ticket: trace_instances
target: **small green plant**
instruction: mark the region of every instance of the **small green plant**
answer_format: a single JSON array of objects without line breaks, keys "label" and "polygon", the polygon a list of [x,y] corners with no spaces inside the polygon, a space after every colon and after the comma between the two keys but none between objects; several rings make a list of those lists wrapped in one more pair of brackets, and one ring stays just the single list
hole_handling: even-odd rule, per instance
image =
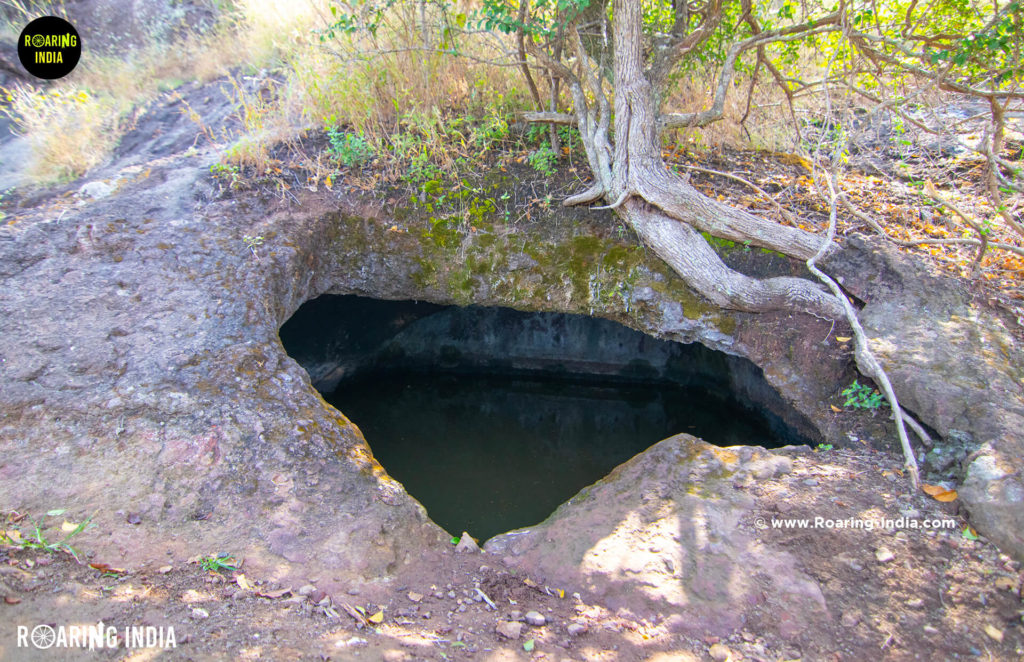
[{"label": "small green plant", "polygon": [[222,553],[205,557],[200,560],[200,566],[205,570],[211,572],[220,572],[225,571],[232,572],[238,570],[239,564],[229,553]]},{"label": "small green plant", "polygon": [[549,134],[549,127],[542,124],[530,124],[527,128],[525,135],[527,143],[534,144],[542,144],[547,141],[544,140]]},{"label": "small green plant", "polygon": [[229,187],[234,190],[241,188],[242,181],[240,167],[234,164],[216,163],[210,166],[210,171],[214,178],[227,183]]},{"label": "small green plant", "polygon": [[878,410],[881,406],[883,401],[882,395],[876,390],[867,385],[860,385],[856,379],[854,382],[840,393],[847,398],[843,406],[858,409]]},{"label": "small green plant", "polygon": [[[90,517],[71,528],[61,540],[48,540],[44,532],[44,526],[40,520],[33,521],[31,534],[25,534],[20,527],[15,525],[10,528],[0,529],[0,545],[9,546],[22,550],[31,550],[53,554],[59,552],[68,553],[80,563],[79,552],[68,542],[74,537],[89,527],[92,518]],[[62,515],[66,512],[63,508],[46,512],[46,516],[55,517]],[[8,514],[7,521],[10,525],[22,519],[20,516]]]},{"label": "small green plant", "polygon": [[264,243],[264,238],[258,234],[257,236],[243,235],[243,241],[258,261],[259,257],[255,249]]},{"label": "small green plant", "polygon": [[326,128],[329,141],[328,153],[341,164],[347,167],[358,167],[368,162],[374,157],[374,150],[361,132],[356,134],[340,130],[332,124]]},{"label": "small green plant", "polygon": [[551,176],[556,173],[555,166],[557,162],[557,155],[551,148],[549,144],[546,142],[536,150],[532,152],[529,157],[529,162],[534,169],[545,176]]},{"label": "small green plant", "polygon": [[509,133],[508,122],[503,118],[496,115],[490,115],[482,124],[472,130],[471,134],[473,143],[482,151],[486,151],[495,144],[507,138]]},{"label": "small green plant", "polygon": [[821,452],[829,451],[833,450],[833,444],[819,443],[817,446],[817,450]]}]

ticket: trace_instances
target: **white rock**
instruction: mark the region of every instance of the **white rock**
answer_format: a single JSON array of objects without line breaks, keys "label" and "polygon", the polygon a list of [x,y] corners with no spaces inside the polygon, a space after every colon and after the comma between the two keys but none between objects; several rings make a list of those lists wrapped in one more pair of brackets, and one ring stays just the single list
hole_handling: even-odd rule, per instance
[{"label": "white rock", "polygon": [[100,199],[108,196],[114,191],[114,187],[102,181],[93,181],[81,186],[78,192],[80,196],[95,199]]},{"label": "white rock", "polygon": [[533,626],[542,626],[546,623],[546,619],[543,615],[536,611],[532,610],[526,613],[524,617],[527,623]]},{"label": "white rock", "polygon": [[875,553],[876,559],[881,563],[886,563],[893,560],[895,557],[894,553],[886,547],[879,547]]},{"label": "white rock", "polygon": [[522,623],[513,621],[500,621],[495,628],[498,634],[509,639],[518,639],[520,636],[522,628]]},{"label": "white rock", "polygon": [[464,552],[468,553],[479,552],[480,550],[477,544],[467,532],[463,532],[459,542],[455,548],[455,552]]},{"label": "white rock", "polygon": [[711,658],[717,662],[725,662],[731,659],[732,653],[730,649],[721,643],[715,643],[710,647],[709,652]]}]

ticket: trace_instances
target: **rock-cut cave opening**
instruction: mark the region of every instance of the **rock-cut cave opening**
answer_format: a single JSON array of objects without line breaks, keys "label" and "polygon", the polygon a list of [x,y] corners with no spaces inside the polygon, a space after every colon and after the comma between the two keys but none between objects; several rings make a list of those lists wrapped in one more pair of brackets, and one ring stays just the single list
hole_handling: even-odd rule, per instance
[{"label": "rock-cut cave opening", "polygon": [[432,520],[455,536],[465,530],[482,540],[502,532],[539,523],[572,495],[660,440],[685,431],[720,446],[755,445],[769,448],[810,442],[810,425],[773,390],[753,362],[698,345],[661,340],[608,320],[572,314],[517,311],[509,308],[444,306],[414,301],[387,301],[347,295],[325,295],[307,302],[281,327],[280,336],[286,351],[309,373],[314,388],[361,429],[377,461],[425,507]]}]

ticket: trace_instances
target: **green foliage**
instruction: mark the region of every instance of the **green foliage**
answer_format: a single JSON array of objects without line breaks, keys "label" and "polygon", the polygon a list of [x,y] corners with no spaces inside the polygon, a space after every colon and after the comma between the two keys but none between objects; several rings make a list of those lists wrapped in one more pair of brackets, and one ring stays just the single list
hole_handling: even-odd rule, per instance
[{"label": "green foliage", "polygon": [[[80,562],[79,552],[68,542],[73,538],[89,527],[93,518],[89,517],[69,531],[59,540],[50,540],[44,532],[45,527],[41,520],[35,520],[31,526],[32,532],[26,534],[20,526],[8,524],[4,529],[0,529],[0,545],[8,546],[23,550],[30,550],[52,554],[59,552],[68,553]],[[46,515],[52,517],[60,516],[66,513],[64,509],[47,511]],[[10,514],[7,519],[11,520]]]},{"label": "green foliage", "polygon": [[820,452],[825,452],[833,450],[833,444],[819,443],[815,449]]},{"label": "green foliage", "polygon": [[214,178],[219,181],[225,183],[233,190],[241,189],[242,181],[242,177],[240,167],[234,164],[216,163],[210,166],[210,171]]},{"label": "green foliage", "polygon": [[880,408],[883,402],[883,398],[881,394],[867,385],[860,385],[856,379],[853,383],[841,392],[847,398],[843,407],[851,407],[855,409],[861,409],[876,410]]},{"label": "green foliage", "polygon": [[220,554],[203,557],[199,562],[201,567],[205,570],[211,572],[220,572],[225,571],[232,572],[238,570],[238,563],[229,553],[220,553]]},{"label": "green foliage", "polygon": [[471,141],[476,148],[481,151],[486,151],[492,147],[508,138],[509,132],[509,128],[507,120],[503,117],[493,112],[485,118],[481,124],[473,128],[471,132]]},{"label": "green foliage", "polygon": [[530,153],[529,158],[529,162],[534,169],[545,176],[550,176],[556,173],[557,155],[551,148],[549,144],[545,142],[537,149]]},{"label": "green foliage", "polygon": [[374,155],[374,151],[362,133],[352,133],[338,129],[332,122],[326,129],[329,141],[328,153],[341,164],[347,167],[358,167],[370,161]]}]

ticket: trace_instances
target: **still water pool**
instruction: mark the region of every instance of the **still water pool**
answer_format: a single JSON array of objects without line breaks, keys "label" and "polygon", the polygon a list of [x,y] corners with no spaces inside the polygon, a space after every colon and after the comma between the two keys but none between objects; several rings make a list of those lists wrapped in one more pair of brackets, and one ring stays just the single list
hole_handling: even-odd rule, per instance
[{"label": "still water pool", "polygon": [[578,491],[609,473],[613,468],[662,439],[683,431],[721,445],[752,444],[775,446],[785,441],[772,434],[760,413],[747,409],[716,387],[649,385],[622,382],[509,376],[386,371],[374,373],[346,383],[325,398],[360,427],[380,464],[425,506],[431,519],[457,537],[464,530],[482,540],[509,530],[539,523]]}]

